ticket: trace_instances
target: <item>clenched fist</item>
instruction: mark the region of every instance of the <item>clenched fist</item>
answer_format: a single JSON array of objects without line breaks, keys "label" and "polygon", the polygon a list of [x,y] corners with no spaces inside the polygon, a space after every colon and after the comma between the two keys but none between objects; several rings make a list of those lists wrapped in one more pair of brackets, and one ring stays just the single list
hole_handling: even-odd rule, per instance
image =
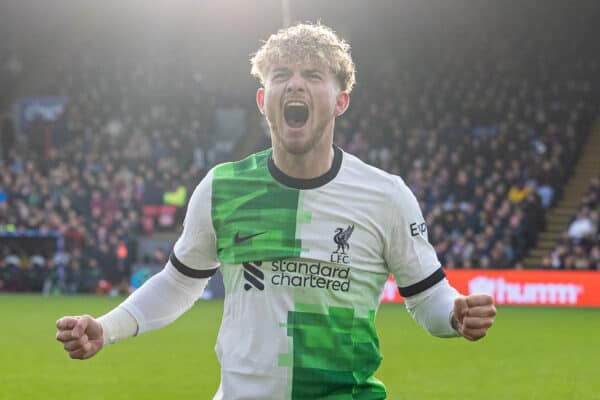
[{"label": "clenched fist", "polygon": [[455,299],[452,323],[453,327],[458,331],[460,335],[469,340],[474,341],[478,340],[486,336],[488,330],[493,324],[496,311],[492,297],[484,294],[475,294],[468,296],[460,296]]},{"label": "clenched fist", "polygon": [[93,356],[101,350],[103,346],[103,330],[101,325],[92,317],[88,315],[82,316],[66,316],[60,319],[56,323],[57,330],[56,339],[62,343],[65,350],[72,359],[87,359]]}]

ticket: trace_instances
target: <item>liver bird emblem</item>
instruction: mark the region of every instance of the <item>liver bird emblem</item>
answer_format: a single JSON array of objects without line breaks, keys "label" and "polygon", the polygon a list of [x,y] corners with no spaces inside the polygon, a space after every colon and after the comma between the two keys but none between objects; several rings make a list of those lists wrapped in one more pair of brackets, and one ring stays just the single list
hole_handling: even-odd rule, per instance
[{"label": "liver bird emblem", "polygon": [[342,228],[336,228],[334,237],[332,238],[337,245],[337,249],[333,252],[335,253],[347,254],[344,251],[349,250],[350,246],[349,246],[348,242],[353,232],[354,228],[354,224],[348,226],[345,230]]}]

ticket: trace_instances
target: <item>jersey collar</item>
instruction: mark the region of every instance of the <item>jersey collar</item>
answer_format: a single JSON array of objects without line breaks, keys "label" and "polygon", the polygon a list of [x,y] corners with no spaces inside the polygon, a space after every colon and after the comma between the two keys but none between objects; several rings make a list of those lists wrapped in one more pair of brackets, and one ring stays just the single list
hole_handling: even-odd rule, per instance
[{"label": "jersey collar", "polygon": [[328,183],[336,177],[341,167],[343,157],[343,153],[341,149],[334,145],[334,157],[331,168],[324,174],[318,177],[309,179],[294,178],[286,174],[278,168],[275,164],[271,153],[268,160],[268,168],[270,173],[275,180],[286,186],[297,189],[314,189],[322,186]]}]

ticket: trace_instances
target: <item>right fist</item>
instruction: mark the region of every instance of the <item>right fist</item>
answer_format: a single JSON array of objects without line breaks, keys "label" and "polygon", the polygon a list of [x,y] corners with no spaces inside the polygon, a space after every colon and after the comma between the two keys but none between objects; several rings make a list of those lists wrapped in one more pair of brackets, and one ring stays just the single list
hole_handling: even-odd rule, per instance
[{"label": "right fist", "polygon": [[56,339],[63,344],[64,349],[72,359],[87,359],[93,356],[101,350],[104,342],[102,326],[92,317],[88,315],[82,316],[66,316],[59,319],[56,323],[57,330]]}]

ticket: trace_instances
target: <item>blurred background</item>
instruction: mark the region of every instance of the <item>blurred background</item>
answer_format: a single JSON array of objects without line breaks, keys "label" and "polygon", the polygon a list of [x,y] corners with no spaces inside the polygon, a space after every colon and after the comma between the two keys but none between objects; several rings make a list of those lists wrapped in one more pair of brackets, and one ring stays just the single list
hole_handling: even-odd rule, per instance
[{"label": "blurred background", "polygon": [[[179,232],[189,195],[210,167],[220,162],[239,159],[269,145],[266,126],[253,101],[258,84],[250,75],[249,57],[269,35],[288,23],[317,20],[332,27],[352,44],[358,83],[352,94],[350,110],[337,122],[335,142],[345,150],[382,169],[402,176],[420,201],[429,229],[429,237],[447,271],[475,271],[480,289],[505,293],[497,275],[480,275],[486,271],[557,270],[600,271],[599,217],[600,203],[600,126],[597,120],[600,102],[599,8],[598,1],[370,1],[312,0],[138,1],[2,0],[0,7],[0,291],[14,292],[126,294],[162,267]],[[223,296],[217,276],[205,296]],[[528,295],[525,279],[513,297]],[[397,298],[393,284],[384,300]],[[579,279],[566,274],[561,285]],[[531,282],[543,282],[547,278],[536,274]]]}]

